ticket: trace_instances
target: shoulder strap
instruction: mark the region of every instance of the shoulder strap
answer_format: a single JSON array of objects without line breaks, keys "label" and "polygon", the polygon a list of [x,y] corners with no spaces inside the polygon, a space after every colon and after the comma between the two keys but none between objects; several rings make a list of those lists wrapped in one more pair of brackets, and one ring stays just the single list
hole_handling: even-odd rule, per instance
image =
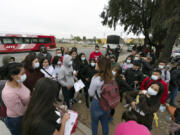
[{"label": "shoulder strap", "polygon": [[167,71],[166,69],[164,73],[165,75],[165,82],[167,79]]},{"label": "shoulder strap", "polygon": [[54,78],[50,73],[43,68],[41,69],[46,72],[50,77]]},{"label": "shoulder strap", "polygon": [[101,98],[98,96],[97,89],[95,93],[98,100]]}]

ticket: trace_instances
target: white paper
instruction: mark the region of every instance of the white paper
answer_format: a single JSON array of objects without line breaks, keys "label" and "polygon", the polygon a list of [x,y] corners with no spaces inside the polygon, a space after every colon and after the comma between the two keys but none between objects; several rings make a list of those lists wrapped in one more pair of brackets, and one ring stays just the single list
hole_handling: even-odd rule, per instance
[{"label": "white paper", "polygon": [[78,80],[74,85],[74,88],[76,92],[78,92],[85,87],[84,82],[83,84],[82,80]]},{"label": "white paper", "polygon": [[64,135],[71,135],[72,130],[75,124],[76,120],[78,116],[79,115],[75,112],[69,110],[68,112],[70,115],[70,119],[66,122]]}]

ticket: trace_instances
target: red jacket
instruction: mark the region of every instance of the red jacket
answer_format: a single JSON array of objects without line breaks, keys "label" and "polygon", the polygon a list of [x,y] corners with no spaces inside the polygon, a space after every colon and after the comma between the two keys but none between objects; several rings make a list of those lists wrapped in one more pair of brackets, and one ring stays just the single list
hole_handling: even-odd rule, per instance
[{"label": "red jacket", "polygon": [[89,58],[89,62],[92,58],[93,59],[96,61],[98,58],[98,57],[102,55],[102,53],[100,52],[96,53],[95,51],[91,53]]},{"label": "red jacket", "polygon": [[160,82],[164,87],[164,91],[162,96],[160,100],[161,104],[165,104],[166,100],[168,97],[168,84],[164,81],[162,79],[155,81],[148,77],[146,77],[143,81],[141,85],[141,90],[147,90],[150,85],[154,82]]}]

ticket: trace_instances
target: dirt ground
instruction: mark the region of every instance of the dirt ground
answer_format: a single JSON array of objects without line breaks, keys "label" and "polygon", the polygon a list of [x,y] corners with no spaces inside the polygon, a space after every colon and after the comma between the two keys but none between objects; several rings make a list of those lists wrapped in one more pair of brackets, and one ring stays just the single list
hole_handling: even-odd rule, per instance
[{"label": "dirt ground", "polygon": [[[153,134],[151,135],[169,135],[169,128],[172,122],[169,118],[169,114],[166,110],[165,112],[158,112],[159,122],[159,126],[157,129],[155,126],[155,121],[153,124],[153,129],[151,133]],[[73,106],[73,110],[77,111],[79,114],[79,120],[88,127],[91,128],[90,111],[90,110],[86,108],[86,106],[84,102],[84,96],[83,99],[83,103],[80,104],[78,103]],[[116,109],[116,110],[115,114],[113,118],[114,119],[112,123],[109,124],[110,130],[109,135],[113,135],[116,127],[118,124],[122,122],[121,118],[122,114],[126,109],[123,107],[124,103],[120,104]],[[180,100],[180,93],[176,100],[176,105],[180,107],[180,103],[178,103],[178,100]],[[98,135],[102,135],[101,126],[99,122],[99,126]]]}]

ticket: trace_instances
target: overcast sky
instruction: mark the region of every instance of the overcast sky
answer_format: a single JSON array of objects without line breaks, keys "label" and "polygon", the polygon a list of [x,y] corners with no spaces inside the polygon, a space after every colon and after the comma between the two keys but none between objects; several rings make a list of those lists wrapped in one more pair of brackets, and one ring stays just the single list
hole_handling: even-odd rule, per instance
[{"label": "overcast sky", "polygon": [[65,37],[66,38],[70,38],[70,35],[77,36],[77,35],[81,36],[85,36],[91,38],[95,36],[101,38],[105,37],[109,34],[117,34],[123,37],[134,37],[133,33],[129,35],[123,32],[123,27],[118,27],[116,31],[113,30],[101,25],[102,20],[99,16],[102,11],[104,7],[108,2],[108,0],[0,0],[0,33],[18,33],[41,34],[52,34],[59,38]]}]

